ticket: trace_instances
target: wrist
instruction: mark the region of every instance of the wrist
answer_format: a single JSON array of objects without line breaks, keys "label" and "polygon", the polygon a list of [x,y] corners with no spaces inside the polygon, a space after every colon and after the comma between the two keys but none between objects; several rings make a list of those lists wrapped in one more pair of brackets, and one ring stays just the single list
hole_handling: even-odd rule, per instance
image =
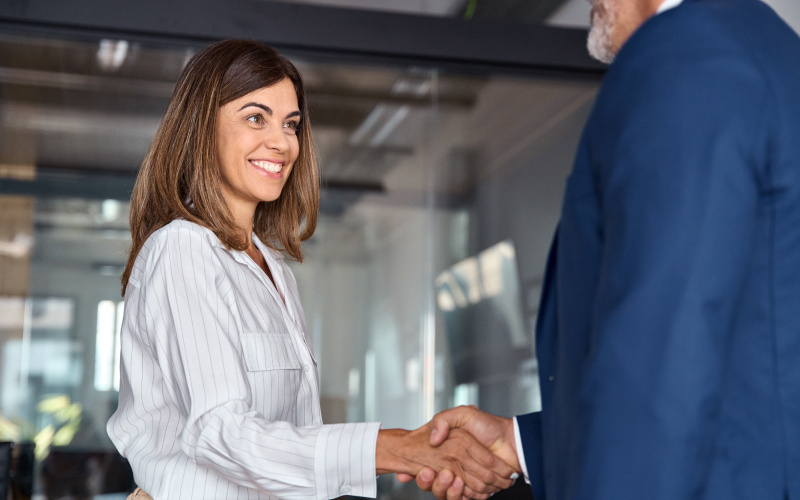
[{"label": "wrist", "polygon": [[412,475],[417,475],[412,462],[401,455],[399,450],[403,449],[405,439],[410,431],[402,429],[380,429],[378,433],[376,444],[376,457],[375,461],[376,475],[391,473],[406,473]]},{"label": "wrist", "polygon": [[505,462],[518,474],[522,473],[522,470],[517,452],[517,444],[513,418],[507,418],[499,417],[502,431],[500,440],[495,442],[489,449],[496,455]]}]

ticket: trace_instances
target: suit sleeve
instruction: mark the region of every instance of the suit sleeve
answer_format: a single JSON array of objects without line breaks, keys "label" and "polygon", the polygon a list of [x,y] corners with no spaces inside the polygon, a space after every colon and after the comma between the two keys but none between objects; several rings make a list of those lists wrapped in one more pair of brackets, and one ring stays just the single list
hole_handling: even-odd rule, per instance
[{"label": "suit sleeve", "polygon": [[579,387],[578,447],[573,465],[579,476],[575,498],[612,499],[619,498],[676,499],[697,496],[715,451],[714,436],[726,371],[732,368],[725,358],[733,340],[729,334],[755,245],[764,240],[759,192],[768,146],[769,86],[756,68],[737,57],[697,50],[679,54],[659,53],[632,61],[609,77],[615,92],[598,103],[599,126],[588,130],[589,150],[600,152],[592,160],[599,201],[602,254],[592,313],[592,332]]},{"label": "suit sleeve", "polygon": [[520,415],[516,417],[521,442],[518,446],[518,451],[521,446],[526,467],[527,477],[531,487],[534,498],[538,500],[545,498],[544,493],[544,479],[542,459],[543,455],[542,438],[541,412],[534,412],[524,415]]}]

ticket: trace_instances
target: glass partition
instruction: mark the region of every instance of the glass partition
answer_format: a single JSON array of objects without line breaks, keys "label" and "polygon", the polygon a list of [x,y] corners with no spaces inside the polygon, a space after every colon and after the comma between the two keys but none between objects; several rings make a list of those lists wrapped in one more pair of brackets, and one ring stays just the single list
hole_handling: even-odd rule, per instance
[{"label": "glass partition", "polygon": [[[319,364],[324,422],[381,421],[384,427],[415,428],[425,423],[435,411],[470,402],[504,416],[537,409],[538,399],[533,328],[544,261],[556,221],[563,185],[581,128],[596,93],[596,83],[564,78],[457,73],[434,67],[343,63],[287,53],[303,74],[308,87],[312,126],[320,154],[323,183],[319,230],[307,244],[307,261],[293,265]],[[187,43],[168,46],[116,39],[54,39],[4,33],[0,39],[0,441],[35,443],[33,497],[125,498],[133,477],[105,434],[105,422],[117,405],[120,305],[119,279],[128,251],[128,197],[137,172],[181,68],[199,46]],[[384,476],[378,484],[383,498],[427,497]]]}]

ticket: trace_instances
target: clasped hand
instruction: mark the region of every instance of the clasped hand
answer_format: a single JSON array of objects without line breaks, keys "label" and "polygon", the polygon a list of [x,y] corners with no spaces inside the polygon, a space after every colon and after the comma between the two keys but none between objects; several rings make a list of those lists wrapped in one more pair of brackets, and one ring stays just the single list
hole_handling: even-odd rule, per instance
[{"label": "clasped hand", "polygon": [[421,490],[432,491],[439,500],[485,499],[500,490],[510,487],[513,483],[512,474],[521,472],[516,450],[512,420],[481,412],[475,406],[462,406],[439,413],[427,424],[413,431],[399,429],[381,430],[378,437],[376,464],[378,474],[395,472],[400,481],[407,482],[415,479]]}]

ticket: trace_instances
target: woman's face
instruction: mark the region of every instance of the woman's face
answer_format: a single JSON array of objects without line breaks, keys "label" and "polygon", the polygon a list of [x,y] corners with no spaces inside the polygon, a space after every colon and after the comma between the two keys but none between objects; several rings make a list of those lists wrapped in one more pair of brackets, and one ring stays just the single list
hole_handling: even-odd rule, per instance
[{"label": "woman's face", "polygon": [[273,85],[260,89],[221,106],[217,113],[216,137],[217,147],[217,159],[221,173],[223,195],[232,214],[237,222],[252,221],[256,206],[261,201],[274,201],[279,197],[299,152],[297,132],[301,117],[294,85],[288,78]]}]

